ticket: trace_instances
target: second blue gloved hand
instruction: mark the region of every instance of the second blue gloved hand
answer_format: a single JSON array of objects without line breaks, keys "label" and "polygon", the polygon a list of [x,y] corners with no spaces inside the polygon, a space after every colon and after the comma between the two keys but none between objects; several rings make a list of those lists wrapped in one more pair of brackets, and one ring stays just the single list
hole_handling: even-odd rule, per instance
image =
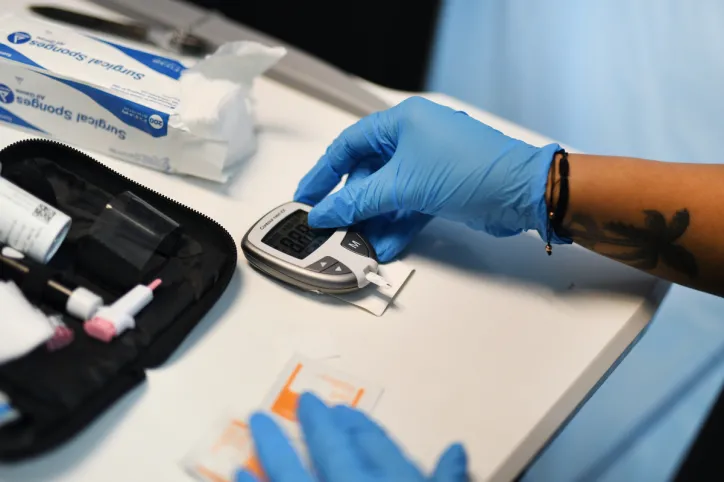
[{"label": "second blue gloved hand", "polygon": [[[300,397],[298,408],[298,416],[310,457],[319,480],[330,482],[384,482],[388,481],[409,482],[421,482],[428,480],[385,433],[381,427],[357,410],[343,406],[329,408],[314,395],[305,394]],[[312,482],[316,478],[305,469],[289,441],[277,425],[269,416],[258,414],[252,417],[250,425],[258,458],[270,482]],[[467,480],[467,458],[462,446],[456,444],[449,447],[440,459],[430,480],[437,482],[463,482]],[[248,472],[242,470],[237,477],[237,482],[252,482],[256,479]]]},{"label": "second blue gloved hand", "polygon": [[[309,225],[319,228],[341,227],[363,222],[362,230],[373,245],[380,260],[386,262],[395,258],[434,215],[465,223],[469,226],[496,236],[510,236],[532,228],[544,236],[546,225],[545,191],[551,162],[559,146],[553,143],[541,149],[511,138],[463,113],[415,96],[392,108],[366,117],[345,130],[330,146],[312,170],[301,180],[294,199],[315,206],[309,214]],[[345,187],[328,196],[345,174],[349,174]]]}]

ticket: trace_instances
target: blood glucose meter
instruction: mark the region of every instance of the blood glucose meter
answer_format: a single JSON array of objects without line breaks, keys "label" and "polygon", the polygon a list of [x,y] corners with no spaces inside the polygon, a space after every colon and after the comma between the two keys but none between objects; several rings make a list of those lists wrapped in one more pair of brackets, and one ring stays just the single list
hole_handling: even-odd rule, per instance
[{"label": "blood glucose meter", "polygon": [[368,241],[359,233],[345,229],[313,229],[306,223],[311,206],[295,202],[289,202],[274,209],[261,218],[245,235],[241,243],[242,251],[251,265],[260,271],[277,279],[305,290],[321,293],[341,294],[358,290],[372,283],[389,289],[389,284],[377,274],[378,264],[374,250]]}]

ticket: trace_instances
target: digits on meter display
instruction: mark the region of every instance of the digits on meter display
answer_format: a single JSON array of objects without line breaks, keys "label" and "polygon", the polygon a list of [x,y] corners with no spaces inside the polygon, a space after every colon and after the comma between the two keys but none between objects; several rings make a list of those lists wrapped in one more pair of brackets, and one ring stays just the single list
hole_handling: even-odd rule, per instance
[{"label": "digits on meter display", "polygon": [[270,232],[266,234],[262,240],[263,243],[286,254],[294,257],[298,259],[303,259],[315,251],[329,239],[334,233],[335,229],[313,229],[308,225],[307,220],[308,213],[301,209],[294,212],[273,228]]}]

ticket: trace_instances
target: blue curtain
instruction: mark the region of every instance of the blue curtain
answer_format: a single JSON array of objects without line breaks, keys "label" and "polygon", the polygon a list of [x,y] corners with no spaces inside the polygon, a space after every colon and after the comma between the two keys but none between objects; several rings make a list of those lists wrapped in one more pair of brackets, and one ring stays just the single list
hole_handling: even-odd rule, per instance
[{"label": "blue curtain", "polygon": [[[429,89],[446,93],[589,153],[636,156],[670,161],[719,163],[724,160],[720,147],[724,121],[724,2],[712,0],[690,2],[667,0],[448,0],[443,10],[428,82]],[[665,480],[670,478],[724,379],[724,300],[675,286],[658,312],[649,331],[539,459],[525,476],[527,481],[606,480]]]}]

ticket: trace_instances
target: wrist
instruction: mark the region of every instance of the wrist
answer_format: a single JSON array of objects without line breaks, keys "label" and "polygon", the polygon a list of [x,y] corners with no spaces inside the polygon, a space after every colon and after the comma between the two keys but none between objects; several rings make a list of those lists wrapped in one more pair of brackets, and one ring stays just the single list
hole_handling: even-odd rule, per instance
[{"label": "wrist", "polygon": [[[537,202],[534,211],[534,228],[545,242],[552,244],[570,244],[571,240],[561,235],[560,230],[554,228],[560,225],[554,214],[560,215],[561,180],[560,162],[563,156],[561,147],[557,144],[550,144],[540,149],[536,155],[539,159],[541,167],[538,178],[535,182],[533,197]],[[567,202],[567,197],[563,202],[563,208]],[[541,186],[538,191],[537,186]]]},{"label": "wrist", "polygon": [[547,213],[551,213],[557,201],[560,191],[560,183],[556,182],[555,173],[558,169],[561,157],[561,154],[557,152],[554,155],[548,170],[548,174],[544,199],[546,203],[546,209]]}]

